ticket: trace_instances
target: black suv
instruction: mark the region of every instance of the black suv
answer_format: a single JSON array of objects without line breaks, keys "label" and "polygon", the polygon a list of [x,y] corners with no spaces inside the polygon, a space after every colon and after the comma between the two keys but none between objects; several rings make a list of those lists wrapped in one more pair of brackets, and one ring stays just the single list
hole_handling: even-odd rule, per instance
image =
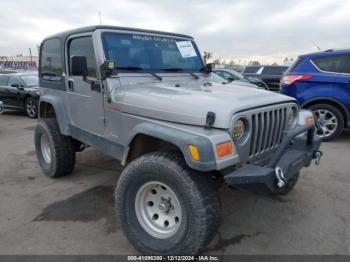
[{"label": "black suv", "polygon": [[268,85],[268,90],[276,92],[279,92],[279,86],[280,80],[285,71],[288,69],[288,66],[281,66],[275,65],[277,66],[247,66],[242,73],[245,77],[252,77],[257,78],[261,80]]},{"label": "black suv", "polygon": [[31,72],[29,73],[1,74],[0,75],[0,101],[2,101],[5,109],[11,109],[24,110],[30,118],[37,118],[37,107],[40,94],[38,86],[38,74],[35,72]]}]

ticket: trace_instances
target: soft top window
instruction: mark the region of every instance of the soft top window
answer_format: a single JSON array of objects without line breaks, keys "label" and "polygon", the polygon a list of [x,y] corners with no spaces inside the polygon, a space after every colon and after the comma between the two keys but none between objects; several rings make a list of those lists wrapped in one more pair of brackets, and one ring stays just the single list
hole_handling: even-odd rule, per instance
[{"label": "soft top window", "polygon": [[116,61],[117,70],[126,70],[130,71],[134,70],[159,71],[180,71],[184,70],[189,71],[198,71],[202,69],[203,65],[200,54],[194,42],[193,41],[169,37],[138,34],[104,33],[103,36],[103,40],[105,55],[107,59]]},{"label": "soft top window", "polygon": [[58,81],[62,80],[62,75],[63,71],[62,60],[61,47],[59,39],[49,39],[44,42],[42,46],[40,61],[40,77],[44,79],[45,80],[54,81]]}]

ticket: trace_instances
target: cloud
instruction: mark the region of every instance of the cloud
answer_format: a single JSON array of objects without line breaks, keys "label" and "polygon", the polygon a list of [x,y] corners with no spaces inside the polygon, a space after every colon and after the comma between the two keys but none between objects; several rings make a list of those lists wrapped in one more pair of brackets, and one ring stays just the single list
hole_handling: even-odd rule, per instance
[{"label": "cloud", "polygon": [[6,1],[1,4],[0,15],[1,19],[0,28],[0,55],[27,54],[29,46],[36,52],[36,46],[45,36],[61,31],[77,27],[99,23],[98,11],[101,10],[103,24],[144,28],[184,33],[194,35],[201,50],[212,51],[216,57],[245,61],[256,59],[269,63],[276,62],[282,62],[285,57],[295,57],[303,53],[317,51],[312,41],[316,42],[322,49],[326,49],[350,46],[350,39],[345,34],[348,30],[348,15],[350,11],[350,2],[345,0],[321,0],[315,1],[291,0],[287,1],[271,0],[267,1],[253,0],[238,0],[234,1],[226,0],[205,0],[190,1],[186,0],[168,1],[153,0],[145,1],[138,0],[128,1],[87,0],[75,1],[59,0],[61,1],[41,0],[32,1],[18,0],[16,1]]}]

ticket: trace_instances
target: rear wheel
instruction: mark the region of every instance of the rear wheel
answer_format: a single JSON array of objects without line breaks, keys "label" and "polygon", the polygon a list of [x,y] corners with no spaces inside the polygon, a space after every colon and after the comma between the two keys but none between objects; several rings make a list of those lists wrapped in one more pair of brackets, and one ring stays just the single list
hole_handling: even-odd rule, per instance
[{"label": "rear wheel", "polygon": [[28,97],[25,101],[25,110],[28,117],[33,118],[37,118],[37,103],[33,97]]},{"label": "rear wheel", "polygon": [[54,178],[67,175],[73,171],[75,163],[75,151],[72,142],[71,138],[67,136],[61,135],[56,119],[41,119],[38,123],[36,127],[34,136],[36,153],[40,166],[43,172],[48,176]]},{"label": "rear wheel", "polygon": [[205,173],[199,173],[189,169],[181,157],[174,153],[159,152],[147,154],[135,160],[125,168],[118,182],[115,195],[117,214],[124,232],[127,237],[137,250],[145,254],[157,254],[161,255],[174,254],[196,254],[213,239],[216,233],[220,220],[220,203],[217,188],[213,182],[211,176]]},{"label": "rear wheel", "polygon": [[318,104],[310,107],[309,109],[313,111],[319,126],[317,132],[317,134],[321,137],[323,141],[329,141],[334,139],[338,137],[342,133],[344,126],[344,118],[341,112],[335,107],[331,105],[327,104]]}]

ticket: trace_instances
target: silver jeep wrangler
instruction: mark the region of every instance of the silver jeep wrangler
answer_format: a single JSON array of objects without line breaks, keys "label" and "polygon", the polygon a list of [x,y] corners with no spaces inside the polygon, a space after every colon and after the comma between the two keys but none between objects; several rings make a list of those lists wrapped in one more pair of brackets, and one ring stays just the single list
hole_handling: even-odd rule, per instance
[{"label": "silver jeep wrangler", "polygon": [[45,39],[40,46],[40,80],[41,94],[39,108],[39,121],[35,130],[35,144],[37,157],[44,173],[53,178],[67,175],[73,172],[76,153],[90,146],[120,160],[125,167],[119,179],[115,192],[115,205],[121,226],[130,242],[141,252],[147,254],[197,254],[215,237],[220,221],[220,203],[218,190],[222,184],[276,194],[286,194],[296,185],[301,168],[309,165],[314,158],[317,164],[321,156],[319,139],[315,134],[314,118],[311,112],[300,110],[294,99],[270,92],[251,88],[210,83],[208,79],[212,67],[203,63],[200,53],[192,37],[186,35],[130,28],[103,26],[91,26],[57,34]]}]

